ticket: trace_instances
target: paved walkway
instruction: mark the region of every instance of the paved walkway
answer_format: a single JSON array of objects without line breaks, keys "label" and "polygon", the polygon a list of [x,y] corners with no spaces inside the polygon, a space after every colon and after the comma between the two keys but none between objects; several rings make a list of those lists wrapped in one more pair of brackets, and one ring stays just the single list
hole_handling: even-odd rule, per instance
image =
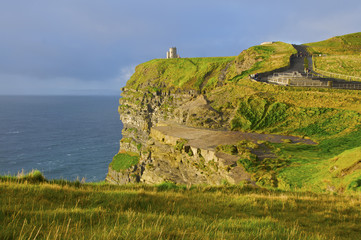
[{"label": "paved walkway", "polygon": [[307,57],[309,62],[309,69],[312,70],[312,56],[309,56],[309,55],[305,47],[300,45],[293,45],[293,46],[298,52],[295,56],[291,57],[290,68],[286,71],[284,72],[294,72],[294,71],[304,74],[304,58]]},{"label": "paved walkway", "polygon": [[[290,62],[290,67],[288,70],[278,73],[285,73],[298,72],[303,76],[305,80],[314,80],[323,82],[327,82],[332,81],[333,88],[350,89],[361,89],[361,83],[353,81],[348,81],[341,79],[332,78],[324,76],[313,71],[312,57],[307,51],[307,47],[303,45],[292,45],[297,50],[297,54],[291,57]],[[307,57],[309,64],[308,63],[309,74],[305,73],[304,65],[305,57]],[[269,76],[264,76],[259,80],[264,82],[268,82],[268,77],[272,75],[267,75]]]}]

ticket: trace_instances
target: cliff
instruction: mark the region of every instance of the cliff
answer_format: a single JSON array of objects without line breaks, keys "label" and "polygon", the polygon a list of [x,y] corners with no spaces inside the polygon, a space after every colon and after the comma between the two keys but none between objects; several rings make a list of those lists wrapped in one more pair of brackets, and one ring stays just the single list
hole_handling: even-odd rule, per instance
[{"label": "cliff", "polygon": [[[238,183],[243,180],[251,180],[249,176],[241,166],[237,166],[237,158],[233,156],[223,155],[216,152],[215,148],[203,147],[188,141],[196,136],[195,131],[199,128],[186,128],[185,125],[194,127],[217,128],[221,127],[224,121],[220,113],[214,110],[207,102],[204,96],[193,92],[173,93],[157,91],[153,93],[130,90],[123,89],[119,112],[124,126],[123,133],[123,138],[120,143],[120,154],[126,156],[136,152],[139,157],[138,163],[126,168],[115,170],[110,165],[107,180],[114,183],[122,184],[132,182],[157,183],[168,181],[179,183],[202,183],[219,184],[223,181]],[[174,129],[163,131],[162,126],[183,127],[183,131],[178,129],[178,132],[189,131],[188,136],[174,135]],[[140,96],[137,101],[134,96]]]},{"label": "cliff", "polygon": [[[320,159],[329,159],[345,150],[359,146],[359,140],[348,145],[353,140],[355,131],[358,131],[358,123],[361,119],[359,105],[354,101],[361,101],[361,96],[356,93],[346,95],[340,90],[289,88],[250,81],[248,74],[267,72],[285,68],[290,64],[290,56],[297,51],[289,44],[278,42],[268,45],[256,46],[246,50],[236,57],[210,58],[157,59],[138,65],[133,75],[122,90],[119,109],[120,118],[124,126],[119,151],[110,165],[106,180],[116,184],[137,183],[160,183],[166,181],[184,184],[209,184],[216,185],[227,182],[234,184],[244,183],[284,188],[305,186],[316,172],[308,172],[302,177],[293,177],[293,171],[301,170],[310,162],[319,161],[320,157],[312,154],[319,152],[326,152]],[[300,160],[302,154],[308,154],[309,160]],[[341,147],[330,149],[336,142]],[[347,140],[340,143],[342,138]]]},{"label": "cliff", "polygon": [[[229,130],[231,126],[230,122],[235,114],[236,109],[231,106],[225,109],[214,109],[207,97],[206,93],[221,89],[231,83],[257,70],[261,64],[267,65],[267,61],[270,57],[269,53],[282,49],[279,53],[283,58],[275,68],[284,66],[292,51],[285,51],[285,49],[292,49],[289,44],[278,43],[271,47],[255,47],[243,52],[237,57],[153,60],[137,66],[136,71],[123,89],[119,109],[120,118],[123,123],[123,138],[120,142],[120,149],[109,168],[107,181],[119,184],[135,182],[156,183],[167,181],[196,184],[204,183],[215,184],[226,182],[237,184],[242,181],[253,182],[250,175],[238,161],[240,156],[225,153],[216,148],[223,144],[235,144],[240,141],[242,137],[231,138],[231,141],[227,140],[230,131],[222,131],[222,136],[215,134],[220,132],[204,129],[216,129]],[[216,135],[219,141],[208,141]]]}]

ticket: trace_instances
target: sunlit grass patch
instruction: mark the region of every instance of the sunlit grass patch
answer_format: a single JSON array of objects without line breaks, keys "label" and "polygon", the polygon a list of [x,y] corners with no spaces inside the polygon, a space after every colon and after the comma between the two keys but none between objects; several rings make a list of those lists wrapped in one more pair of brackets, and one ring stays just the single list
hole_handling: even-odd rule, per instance
[{"label": "sunlit grass patch", "polygon": [[119,171],[128,169],[130,167],[136,165],[139,161],[139,157],[140,157],[138,153],[128,152],[121,152],[114,156],[113,160],[110,164],[113,170]]}]

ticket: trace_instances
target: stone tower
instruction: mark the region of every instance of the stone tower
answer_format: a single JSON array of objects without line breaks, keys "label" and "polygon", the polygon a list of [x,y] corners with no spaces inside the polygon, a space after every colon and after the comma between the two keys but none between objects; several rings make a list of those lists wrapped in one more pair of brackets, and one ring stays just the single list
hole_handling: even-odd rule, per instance
[{"label": "stone tower", "polygon": [[177,50],[176,47],[171,47],[167,53],[167,59],[172,58],[179,58],[181,57],[177,54]]}]

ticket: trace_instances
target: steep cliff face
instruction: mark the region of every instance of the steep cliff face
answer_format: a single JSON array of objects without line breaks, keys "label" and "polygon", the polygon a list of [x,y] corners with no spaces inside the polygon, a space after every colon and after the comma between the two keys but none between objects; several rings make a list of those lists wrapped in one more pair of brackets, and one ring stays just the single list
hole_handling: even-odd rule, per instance
[{"label": "steep cliff face", "polygon": [[[123,138],[120,142],[120,154],[125,155],[136,152],[139,156],[139,160],[136,164],[115,170],[110,164],[107,179],[111,183],[122,184],[135,182],[152,183],[158,183],[169,181],[185,184],[189,183],[196,184],[202,183],[219,184],[223,181],[227,181],[231,183],[238,183],[244,180],[250,181],[250,177],[241,166],[237,166],[237,157],[216,152],[215,148],[202,148],[193,144],[188,144],[189,139],[173,136],[167,132],[159,131],[157,127],[167,124],[179,126],[188,126],[208,128],[218,128],[222,126],[223,122],[222,116],[209,105],[205,97],[193,91],[189,91],[181,93],[173,93],[157,91],[151,92],[138,91],[124,88],[119,108],[120,118],[123,123]],[[123,157],[118,161],[124,161]]]}]

